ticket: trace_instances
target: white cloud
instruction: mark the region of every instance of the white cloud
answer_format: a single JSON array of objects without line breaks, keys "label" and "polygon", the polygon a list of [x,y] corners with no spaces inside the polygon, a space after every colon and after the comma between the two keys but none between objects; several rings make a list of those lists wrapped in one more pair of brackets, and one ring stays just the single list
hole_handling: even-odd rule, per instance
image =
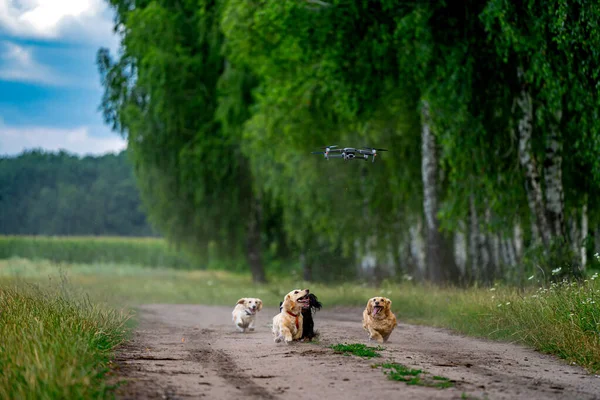
[{"label": "white cloud", "polygon": [[15,155],[29,149],[42,149],[46,151],[56,151],[63,150],[80,155],[98,155],[119,152],[127,147],[126,141],[115,134],[107,137],[97,137],[91,136],[87,127],[82,127],[71,129],[61,129],[41,127],[11,127],[0,125],[0,155]]},{"label": "white cloud", "polygon": [[0,43],[0,80],[41,83],[43,84],[56,85],[64,84],[64,80],[58,76],[58,74],[46,66],[38,63],[34,58],[31,50],[10,42],[5,41]]},{"label": "white cloud", "polygon": [[46,39],[56,39],[60,38],[74,42],[89,41],[101,42],[105,45],[113,45],[116,38],[112,32],[112,21],[107,2],[103,0],[0,0],[0,29],[13,36],[20,37]]}]

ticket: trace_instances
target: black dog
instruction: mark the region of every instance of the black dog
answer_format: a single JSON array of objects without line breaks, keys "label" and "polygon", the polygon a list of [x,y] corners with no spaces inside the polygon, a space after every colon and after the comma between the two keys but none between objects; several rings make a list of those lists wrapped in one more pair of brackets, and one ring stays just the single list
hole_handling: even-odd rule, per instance
[{"label": "black dog", "polygon": [[[303,321],[303,332],[302,336],[300,340],[305,340],[312,341],[313,338],[318,336],[318,332],[314,332],[314,322],[312,314],[318,310],[322,309],[322,303],[318,301],[317,297],[313,293],[309,293],[309,306],[302,309]],[[280,313],[281,311],[283,302],[280,302]]]}]

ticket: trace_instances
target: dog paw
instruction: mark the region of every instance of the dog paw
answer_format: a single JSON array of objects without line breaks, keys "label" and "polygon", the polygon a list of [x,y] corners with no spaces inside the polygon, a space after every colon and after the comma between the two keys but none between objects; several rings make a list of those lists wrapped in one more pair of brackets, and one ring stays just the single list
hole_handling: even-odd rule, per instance
[{"label": "dog paw", "polygon": [[255,330],[255,328],[249,328],[249,332],[250,330],[251,332]]}]

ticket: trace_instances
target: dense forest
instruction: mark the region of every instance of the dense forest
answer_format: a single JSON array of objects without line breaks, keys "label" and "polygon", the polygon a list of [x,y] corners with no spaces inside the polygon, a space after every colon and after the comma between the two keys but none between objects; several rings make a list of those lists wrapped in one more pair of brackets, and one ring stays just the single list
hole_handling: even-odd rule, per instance
[{"label": "dense forest", "polygon": [[[154,225],[171,240],[194,249],[237,259],[244,257],[256,281],[264,281],[264,253],[301,261],[307,280],[316,272],[340,264],[348,275],[409,277],[440,283],[490,283],[499,279],[521,285],[531,276],[579,276],[596,261],[591,255],[600,249],[600,118],[600,2],[513,0],[401,2],[386,0],[302,0],[280,1],[244,0],[108,0],[116,12],[115,29],[121,40],[119,54],[98,51],[98,66],[105,91],[102,106],[106,122],[128,139],[142,198]],[[369,146],[389,148],[375,163],[328,161],[309,152],[333,144],[352,147]]]},{"label": "dense forest", "polygon": [[37,150],[25,152],[16,157],[0,157],[0,234],[37,235],[97,235],[150,236],[155,235],[146,220],[145,214],[141,209],[141,203],[132,168],[125,151],[115,156],[111,154],[98,157],[87,156],[82,158],[65,152],[55,153],[48,153]]}]

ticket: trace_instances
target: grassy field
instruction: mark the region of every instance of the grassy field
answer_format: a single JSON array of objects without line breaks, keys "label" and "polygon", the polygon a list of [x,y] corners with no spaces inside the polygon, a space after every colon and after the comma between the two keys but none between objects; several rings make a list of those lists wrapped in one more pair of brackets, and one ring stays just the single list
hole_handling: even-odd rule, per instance
[{"label": "grassy field", "polygon": [[193,268],[198,269],[202,266],[197,265],[183,253],[170,247],[165,240],[157,238],[103,237],[62,237],[40,236],[0,236],[0,259],[7,259],[15,257],[70,263],[92,263],[96,262],[134,264],[151,267],[158,266],[177,268]]},{"label": "grassy field", "polygon": [[65,274],[73,287],[82,288],[95,301],[107,300],[115,305],[150,303],[195,303],[233,306],[238,298],[248,296],[262,298],[267,307],[277,307],[282,296],[292,288],[308,287],[319,296],[325,307],[340,306],[364,307],[368,298],[379,294],[392,299],[394,311],[401,321],[449,328],[471,335],[525,343],[539,350],[557,355],[594,371],[600,371],[600,300],[600,280],[596,274],[581,284],[556,284],[544,289],[532,287],[524,292],[505,287],[461,289],[440,289],[409,283],[397,284],[385,283],[378,289],[356,284],[328,285],[304,282],[292,279],[277,280],[265,285],[253,285],[249,276],[219,271],[189,271],[118,264],[58,264],[47,261],[33,261],[22,259],[0,260],[0,282],[18,279],[41,283],[60,280]]}]

